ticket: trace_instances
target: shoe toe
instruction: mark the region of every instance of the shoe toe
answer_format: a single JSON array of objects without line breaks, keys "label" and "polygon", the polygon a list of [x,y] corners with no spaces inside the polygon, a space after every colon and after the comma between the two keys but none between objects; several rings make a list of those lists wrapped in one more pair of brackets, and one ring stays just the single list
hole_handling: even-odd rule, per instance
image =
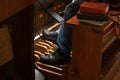
[{"label": "shoe toe", "polygon": [[40,61],[42,63],[53,65],[62,65],[70,63],[71,59],[71,57],[69,56],[60,55],[63,53],[54,53],[56,54],[52,54],[45,56],[41,56]]},{"label": "shoe toe", "polygon": [[43,38],[53,42],[56,43],[58,34],[56,33],[58,32],[51,32],[48,30],[43,30],[42,35],[43,33]]}]

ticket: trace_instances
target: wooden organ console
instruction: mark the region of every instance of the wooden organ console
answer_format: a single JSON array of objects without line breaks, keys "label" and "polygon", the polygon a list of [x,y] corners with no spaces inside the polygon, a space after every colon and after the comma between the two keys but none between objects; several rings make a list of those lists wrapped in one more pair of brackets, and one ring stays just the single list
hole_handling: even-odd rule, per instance
[{"label": "wooden organ console", "polygon": [[[114,25],[112,20],[109,20],[108,23],[101,27],[96,26],[83,23],[80,23],[78,19],[77,19],[75,15],[74,17],[67,21],[66,26],[72,27],[73,29],[73,37],[72,56],[72,60],[70,64],[57,66],[43,64],[38,61],[41,55],[43,55],[50,54],[48,53],[54,51],[55,46],[50,46],[51,44],[55,45],[55,44],[48,41],[44,40],[41,39],[36,41],[34,46],[35,48],[35,52],[34,50],[35,56],[35,64],[37,68],[41,72],[50,80],[110,80],[118,68],[120,63],[120,40],[115,36],[113,32],[114,30]],[[45,53],[42,54],[43,48],[45,52]],[[97,2],[96,0],[92,0],[93,2]],[[50,47],[53,47],[52,51],[51,51]],[[44,44],[44,48],[41,46]],[[43,43],[48,43],[46,44]],[[49,48],[48,46],[49,44]]]},{"label": "wooden organ console", "polygon": [[[43,73],[48,80],[109,80],[117,69],[120,63],[120,42],[118,38],[112,33],[113,31],[113,22],[108,20],[108,24],[103,26],[104,27],[98,27],[80,23],[79,22],[75,16],[69,20],[65,25],[69,26],[73,28],[73,43],[72,56],[72,60],[70,64],[56,66],[43,64],[38,61],[41,55],[44,55],[54,51],[56,44],[53,43],[49,41],[41,39],[39,39],[35,41],[33,40],[34,34],[33,28],[34,22],[34,17],[33,19],[34,13],[34,7],[33,2],[34,4],[35,0],[6,0],[1,0],[0,3],[0,12],[1,10],[0,17],[0,25],[7,24],[9,25],[9,27],[12,43],[14,55],[14,57],[12,61],[13,63],[13,74],[12,76],[14,80],[35,80],[35,76],[34,69],[36,68],[42,73]],[[0,66],[0,76],[2,76],[1,80],[3,80],[6,76],[6,70],[11,70],[11,66],[7,62],[4,66]],[[97,1],[95,0],[91,0],[95,2]]]},{"label": "wooden organ console", "polygon": [[[120,42],[118,38],[113,34],[113,21],[109,20],[107,24],[101,27],[90,25],[84,23],[80,23],[76,16],[75,16],[69,20],[68,21],[65,25],[73,28],[73,42],[72,55],[72,59],[71,63],[67,65],[57,66],[48,65],[37,62],[36,63],[37,68],[46,76],[49,78],[47,79],[54,80],[58,79],[63,80],[110,80],[118,68],[120,63]],[[54,44],[50,42],[45,40],[38,40],[35,45],[35,53],[39,55],[41,54],[40,51],[42,51],[43,47],[44,46],[40,47],[42,44],[41,42],[50,44]],[[46,51],[50,49],[51,48],[44,50],[44,51],[48,52]],[[38,58],[36,54],[36,57],[36,62]],[[47,44],[46,45],[47,47]],[[54,46],[55,48],[55,45]],[[40,49],[41,47],[41,50]]]}]

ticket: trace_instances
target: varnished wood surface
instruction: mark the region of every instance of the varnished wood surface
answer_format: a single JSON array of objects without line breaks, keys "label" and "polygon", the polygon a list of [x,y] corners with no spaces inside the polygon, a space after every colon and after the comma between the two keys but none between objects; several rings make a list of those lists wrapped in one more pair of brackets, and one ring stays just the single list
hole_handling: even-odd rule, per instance
[{"label": "varnished wood surface", "polygon": [[120,64],[119,67],[115,73],[111,80],[120,80]]},{"label": "varnished wood surface", "polygon": [[16,13],[29,6],[35,2],[35,0],[0,0],[0,22],[15,14]]},{"label": "varnished wood surface", "polygon": [[[101,66],[100,68],[101,61],[100,58],[101,60],[101,54],[100,50],[101,52],[102,35],[100,34],[96,34],[93,32],[85,30],[79,30],[78,28],[74,28],[73,33],[73,50],[72,48],[73,55],[69,70],[68,80],[78,80],[76,79],[83,80],[100,80],[99,76],[100,70]],[[78,37],[79,36],[81,37]]]},{"label": "varnished wood surface", "polygon": [[[113,21],[109,20],[108,21],[105,25],[100,27],[101,26],[97,26],[84,23],[80,23],[79,18],[78,20],[76,16],[75,16],[73,17],[69,20],[67,21],[67,25],[71,26],[72,28],[72,26],[77,27],[83,29],[85,29],[98,32],[103,33],[104,33],[112,27],[113,26],[109,27],[112,23],[113,25]],[[108,24],[109,24],[109,25],[108,26]],[[107,25],[107,26],[106,27],[106,25]]]},{"label": "varnished wood surface", "polygon": [[[35,1],[36,0],[0,0],[0,25],[4,24],[8,24],[10,28],[10,32],[12,43],[14,56],[13,63],[13,68],[14,66],[13,75],[15,75],[10,77],[15,78],[10,80],[34,80],[34,65],[33,48],[33,42],[34,42],[33,37],[34,35],[33,30],[34,20],[33,22],[34,14],[33,16],[34,10],[34,5],[33,5]],[[3,71],[0,73],[8,72],[5,70],[2,70],[4,68],[2,66],[0,69]],[[3,76],[6,76],[6,74],[3,74]],[[11,69],[10,67],[9,69]],[[4,78],[3,80],[5,80]],[[1,74],[0,75],[1,77]]]},{"label": "varnished wood surface", "polygon": [[[101,27],[96,28],[96,26],[88,25],[89,24],[84,24],[80,23],[76,17],[75,16],[68,21],[67,22],[66,26],[69,26],[73,28],[72,49],[72,58],[69,69],[68,70],[68,80],[78,80],[78,79],[80,80],[108,80],[108,78],[106,79],[106,76],[110,79],[112,75],[111,74],[111,70],[112,68],[113,73],[116,69],[114,66],[117,66],[119,63],[118,63],[113,66],[112,65],[111,67],[110,72],[107,72],[109,73],[105,75],[104,74],[104,79],[100,79],[102,78],[100,76],[102,72],[101,71],[102,67],[101,69],[102,62],[101,62],[103,57],[102,56],[103,52],[102,51],[104,47],[103,48],[103,43],[104,35],[105,35],[109,32],[110,32],[112,25],[113,22],[111,21],[109,22],[108,20],[108,24]],[[109,77],[108,74],[111,75]],[[109,45],[110,47],[110,44]]]}]

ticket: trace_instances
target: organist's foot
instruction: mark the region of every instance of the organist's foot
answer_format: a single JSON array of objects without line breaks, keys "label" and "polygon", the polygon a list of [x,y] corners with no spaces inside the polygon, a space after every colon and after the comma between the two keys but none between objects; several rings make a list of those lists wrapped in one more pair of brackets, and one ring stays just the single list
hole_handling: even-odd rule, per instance
[{"label": "organist's foot", "polygon": [[49,55],[47,55],[41,56],[40,61],[41,63],[53,65],[62,65],[70,63],[71,57],[70,58],[70,53],[65,54],[67,53],[62,53],[60,49],[56,49],[54,52]]},{"label": "organist's foot", "polygon": [[53,42],[54,43],[56,43],[58,35],[58,33],[56,32],[50,32],[49,30],[45,30],[41,33],[43,34],[43,38]]}]

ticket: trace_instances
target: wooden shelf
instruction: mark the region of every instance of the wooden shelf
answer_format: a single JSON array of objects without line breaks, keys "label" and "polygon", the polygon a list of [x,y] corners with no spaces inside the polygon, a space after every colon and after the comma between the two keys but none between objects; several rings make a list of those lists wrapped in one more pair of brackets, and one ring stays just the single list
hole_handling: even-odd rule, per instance
[{"label": "wooden shelf", "polygon": [[103,45],[102,53],[104,53],[105,50],[118,38],[113,34],[113,30],[115,29],[111,28],[108,32],[107,31],[105,35],[104,33],[103,40],[102,46]]}]

